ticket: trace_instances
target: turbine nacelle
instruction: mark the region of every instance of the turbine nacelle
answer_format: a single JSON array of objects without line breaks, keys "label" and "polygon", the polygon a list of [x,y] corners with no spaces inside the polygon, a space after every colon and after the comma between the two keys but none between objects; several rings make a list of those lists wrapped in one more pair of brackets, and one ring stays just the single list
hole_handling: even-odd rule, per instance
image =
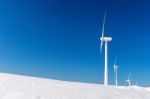
[{"label": "turbine nacelle", "polygon": [[106,41],[112,41],[112,37],[102,37],[100,38],[101,42]]},{"label": "turbine nacelle", "polygon": [[116,69],[120,67],[118,65],[114,65],[114,69],[115,67]]},{"label": "turbine nacelle", "polygon": [[125,81],[130,82],[132,81],[128,79],[128,80]]}]

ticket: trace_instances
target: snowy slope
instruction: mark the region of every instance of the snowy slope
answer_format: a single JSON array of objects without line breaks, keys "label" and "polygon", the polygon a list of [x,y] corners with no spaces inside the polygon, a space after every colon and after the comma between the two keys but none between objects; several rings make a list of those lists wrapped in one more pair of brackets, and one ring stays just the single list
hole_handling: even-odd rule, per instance
[{"label": "snowy slope", "polygon": [[115,86],[111,86],[107,87],[100,85],[92,84],[67,82],[63,81],[54,80],[46,79],[31,77],[15,75],[10,74],[0,73],[0,99],[150,99],[150,88],[144,88],[133,86],[129,88],[130,87],[120,87],[116,88]]}]

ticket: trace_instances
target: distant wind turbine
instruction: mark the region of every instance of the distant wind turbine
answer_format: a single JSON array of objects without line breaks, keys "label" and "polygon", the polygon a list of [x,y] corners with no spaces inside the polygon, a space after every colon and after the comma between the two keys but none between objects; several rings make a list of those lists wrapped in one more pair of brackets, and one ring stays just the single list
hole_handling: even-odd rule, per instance
[{"label": "distant wind turbine", "polygon": [[136,86],[138,86],[138,83],[136,79]]},{"label": "distant wind turbine", "polygon": [[118,70],[119,66],[117,64],[116,66],[117,56],[115,59],[114,66],[114,70],[115,82],[116,86],[118,86]]},{"label": "distant wind turbine", "polygon": [[112,40],[112,37],[104,37],[104,34],[105,30],[104,32],[105,26],[105,19],[107,11],[108,10],[105,10],[104,19],[103,18],[102,32],[102,37],[99,39],[101,40],[100,47],[100,51],[102,55],[102,50],[103,42],[105,42],[105,63],[104,76],[104,85],[107,86],[108,84],[108,42]]},{"label": "distant wind turbine", "polygon": [[131,81],[130,78],[131,74],[130,72],[128,79],[126,80],[128,84],[129,87],[131,85]]}]

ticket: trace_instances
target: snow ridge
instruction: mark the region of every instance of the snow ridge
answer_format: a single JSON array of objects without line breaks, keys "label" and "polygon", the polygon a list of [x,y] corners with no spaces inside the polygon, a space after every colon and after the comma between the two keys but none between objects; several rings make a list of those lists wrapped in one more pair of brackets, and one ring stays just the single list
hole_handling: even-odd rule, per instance
[{"label": "snow ridge", "polygon": [[0,73],[0,99],[150,99],[150,88],[144,88],[136,86],[127,87],[123,86],[116,87],[114,86],[110,86],[106,87],[102,85],[95,84],[79,83],[70,82],[64,81],[55,80],[32,77],[22,76],[12,74]]}]

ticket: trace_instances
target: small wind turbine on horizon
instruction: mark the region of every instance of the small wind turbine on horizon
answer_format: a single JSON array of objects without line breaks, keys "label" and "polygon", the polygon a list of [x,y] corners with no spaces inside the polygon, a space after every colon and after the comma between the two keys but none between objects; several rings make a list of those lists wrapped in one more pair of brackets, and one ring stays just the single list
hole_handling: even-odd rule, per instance
[{"label": "small wind turbine on horizon", "polygon": [[105,26],[105,19],[107,11],[108,10],[105,10],[104,19],[103,18],[102,32],[102,37],[99,39],[101,40],[100,49],[101,54],[102,54],[102,50],[103,42],[105,42],[105,63],[104,76],[104,85],[107,86],[108,84],[108,42],[112,40],[112,37],[104,37],[105,30],[104,32]]},{"label": "small wind turbine on horizon", "polygon": [[138,83],[136,79],[136,86],[138,86]]},{"label": "small wind turbine on horizon", "polygon": [[115,85],[118,86],[118,70],[119,66],[117,64],[116,66],[117,56],[115,59],[114,65],[113,68],[114,66],[114,71],[115,81]]},{"label": "small wind turbine on horizon", "polygon": [[131,74],[130,72],[128,79],[126,80],[128,84],[128,86],[131,86],[131,82],[130,78]]}]

